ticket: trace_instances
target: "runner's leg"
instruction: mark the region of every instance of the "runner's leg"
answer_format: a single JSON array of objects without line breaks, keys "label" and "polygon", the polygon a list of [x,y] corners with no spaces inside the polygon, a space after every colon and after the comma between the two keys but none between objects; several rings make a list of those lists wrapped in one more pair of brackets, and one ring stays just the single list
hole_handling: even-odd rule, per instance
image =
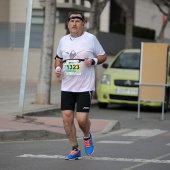
[{"label": "runner's leg", "polygon": [[72,146],[78,145],[78,143],[76,135],[76,130],[74,122],[74,112],[71,110],[63,110],[62,112],[63,118],[63,122],[65,131],[67,135],[71,145]]},{"label": "runner's leg", "polygon": [[84,137],[89,137],[90,128],[91,124],[89,117],[89,113],[90,109],[91,101],[92,92],[88,92],[88,91],[86,92],[80,92],[77,97],[77,111],[76,115],[77,121],[79,125],[80,128],[84,134]]},{"label": "runner's leg", "polygon": [[69,140],[72,147],[76,145],[78,145],[77,139],[76,136],[76,130],[74,122],[74,112],[76,100],[76,95],[75,93],[62,91],[61,94],[61,107],[63,119],[64,128]]},{"label": "runner's leg", "polygon": [[91,123],[89,119],[89,113],[85,112],[77,112],[76,115],[77,120],[78,124],[84,135],[84,137],[89,137],[90,127]]}]

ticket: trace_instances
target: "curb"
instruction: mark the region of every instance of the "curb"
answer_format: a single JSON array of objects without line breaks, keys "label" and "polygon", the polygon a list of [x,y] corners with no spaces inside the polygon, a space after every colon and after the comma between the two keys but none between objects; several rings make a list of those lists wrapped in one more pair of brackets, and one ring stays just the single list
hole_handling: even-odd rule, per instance
[{"label": "curb", "polygon": [[[60,112],[61,114],[61,110],[60,107],[54,106],[50,106],[52,107],[47,109],[47,108],[42,109],[42,108],[34,110],[25,111],[24,114],[24,116],[55,116],[56,114],[56,112]],[[92,102],[91,107],[96,106],[97,106],[97,103],[96,102]]]},{"label": "curb", "polygon": [[[67,135],[65,134],[60,133],[56,132],[53,132],[45,130],[18,130],[14,131],[6,131],[0,132],[0,142],[4,142],[21,141],[39,140],[50,140],[63,139],[67,139]],[[113,120],[100,132],[98,132],[94,133],[94,137],[95,136],[103,134],[106,134],[110,132],[115,131],[120,129],[120,125],[119,121],[115,120]]]},{"label": "curb", "polygon": [[8,131],[0,132],[0,142],[13,141],[20,141],[37,140],[41,140],[58,139],[65,139],[68,137],[64,134],[43,130],[19,130],[17,131]]},{"label": "curb", "polygon": [[60,112],[60,108],[56,107],[52,108],[46,109],[41,109],[37,110],[39,109],[35,110],[26,112],[24,112],[24,116],[36,116],[34,117],[38,116],[42,116],[40,117],[47,116],[55,116],[56,114],[56,112]]},{"label": "curb", "polygon": [[111,132],[116,131],[121,129],[120,122],[117,120],[112,120],[101,132],[97,132],[93,135],[97,136],[100,135],[104,135]]},{"label": "curb", "polygon": [[[48,140],[63,139],[67,139],[67,135],[61,133],[44,130],[16,130],[10,131],[6,130],[8,131],[0,131],[0,142],[4,142],[9,141],[7,142],[17,141],[21,141],[38,140]],[[52,108],[40,109],[34,110],[25,112],[24,115],[27,116],[55,116],[56,114],[56,112],[60,112],[60,108],[58,107],[50,107]],[[106,134],[112,131],[119,130],[120,128],[120,124],[118,120],[113,120],[100,132],[93,133],[95,134],[93,135]],[[95,107],[97,103],[92,103],[92,108],[94,105]]]},{"label": "curb", "polygon": [[108,133],[112,131],[120,130],[120,124],[118,120],[113,120],[99,133],[104,134]]}]

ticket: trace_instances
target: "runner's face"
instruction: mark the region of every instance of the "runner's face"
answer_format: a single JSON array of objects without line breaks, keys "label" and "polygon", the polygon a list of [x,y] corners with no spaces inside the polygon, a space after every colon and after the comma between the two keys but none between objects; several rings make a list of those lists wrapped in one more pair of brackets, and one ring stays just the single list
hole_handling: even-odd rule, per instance
[{"label": "runner's face", "polygon": [[[68,22],[68,27],[71,35],[75,35],[80,36],[81,35],[83,31],[84,25],[85,24],[84,21],[80,20],[82,19],[75,18],[74,19],[70,19]],[[81,17],[82,18],[80,14],[73,14],[69,17],[71,18],[72,17]]]}]

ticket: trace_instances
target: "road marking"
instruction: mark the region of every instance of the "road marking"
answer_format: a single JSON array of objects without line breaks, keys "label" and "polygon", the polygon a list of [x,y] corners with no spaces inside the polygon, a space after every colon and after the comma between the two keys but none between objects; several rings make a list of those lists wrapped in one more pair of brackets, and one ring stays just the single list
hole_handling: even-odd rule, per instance
[{"label": "road marking", "polygon": [[130,144],[134,142],[132,141],[100,141],[95,143],[100,143],[113,144]]},{"label": "road marking", "polygon": [[26,157],[35,158],[49,158],[58,159],[56,158],[61,159],[65,158],[65,156],[59,155],[35,155],[29,154],[26,154],[22,155],[16,157],[28,158]]},{"label": "road marking", "polygon": [[[95,157],[83,156],[82,159],[90,160],[109,161],[127,162],[142,163],[155,163],[166,164],[170,164],[170,160],[158,160],[164,157],[169,156],[170,154],[166,154],[168,155],[165,155],[161,157],[154,159],[135,159],[137,158],[133,159],[123,158],[119,158],[103,157]],[[66,157],[62,155],[35,155],[29,154],[25,154],[23,155],[18,156],[16,157],[25,158],[44,158],[59,159],[63,159]]]},{"label": "road marking", "polygon": [[165,144],[168,146],[170,146],[170,143],[167,143],[169,144]]},{"label": "road marking", "polygon": [[[133,170],[133,169],[147,164],[151,162],[144,162],[139,164],[123,169],[124,170]],[[165,161],[165,160],[158,160],[169,156],[170,156],[170,152],[169,154],[164,155],[156,158],[152,160]],[[166,160],[169,164],[169,162],[170,160]]]},{"label": "road marking", "polygon": [[122,135],[123,136],[137,136],[146,137],[150,137],[155,136],[166,132],[168,131],[157,129],[150,130],[144,129],[142,130],[138,130]]}]

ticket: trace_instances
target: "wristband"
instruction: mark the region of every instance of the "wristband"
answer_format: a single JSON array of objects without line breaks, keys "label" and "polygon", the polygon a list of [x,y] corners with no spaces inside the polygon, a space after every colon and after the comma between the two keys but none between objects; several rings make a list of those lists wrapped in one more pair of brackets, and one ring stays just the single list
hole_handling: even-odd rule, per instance
[{"label": "wristband", "polygon": [[57,70],[61,70],[61,68],[62,67],[58,66],[54,69],[57,71]]},{"label": "wristband", "polygon": [[98,59],[96,58],[92,58],[92,65],[95,65],[93,66],[97,65],[98,61]]}]

